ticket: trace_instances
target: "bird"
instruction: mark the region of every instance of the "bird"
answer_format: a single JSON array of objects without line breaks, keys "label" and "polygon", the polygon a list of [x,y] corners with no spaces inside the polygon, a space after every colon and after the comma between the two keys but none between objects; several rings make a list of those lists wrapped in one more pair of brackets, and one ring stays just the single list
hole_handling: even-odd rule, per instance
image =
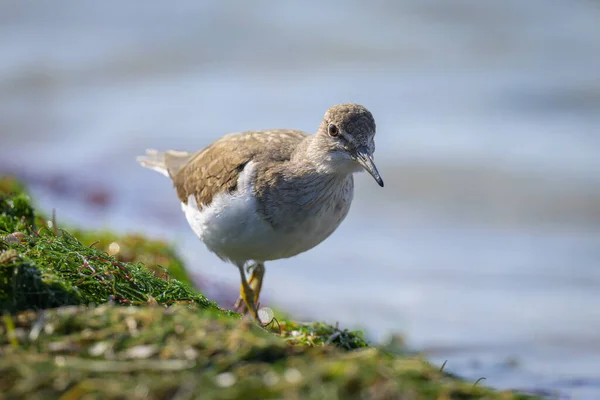
[{"label": "bird", "polygon": [[374,161],[376,125],[372,113],[360,104],[348,103],[331,106],[326,112],[315,134],[293,129],[252,130],[227,134],[198,152],[146,150],[146,155],[137,157],[137,161],[144,167],[154,170],[171,179],[187,221],[194,232],[210,251],[238,268],[241,280],[239,300],[236,304],[260,322],[258,314],[259,298],[265,273],[265,262],[292,257],[311,249],[321,243],[335,231],[348,214],[354,194],[353,173],[366,170],[382,188],[384,183]]}]

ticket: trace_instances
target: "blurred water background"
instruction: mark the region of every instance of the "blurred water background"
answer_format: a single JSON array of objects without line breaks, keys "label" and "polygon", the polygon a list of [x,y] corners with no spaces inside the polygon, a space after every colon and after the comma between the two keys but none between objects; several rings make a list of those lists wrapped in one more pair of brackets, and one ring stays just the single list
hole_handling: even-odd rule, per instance
[{"label": "blurred water background", "polygon": [[0,172],[15,173],[30,182],[44,209],[56,208],[60,220],[91,227],[144,232],[176,242],[192,272],[213,282],[238,287],[238,272],[207,251],[188,228],[168,179],[139,167],[133,159],[146,148],[198,150],[229,131],[289,127],[314,132],[329,105],[357,101],[372,110],[378,125],[376,158],[387,187],[380,189],[366,173],[358,177],[353,210],[337,232],[321,246],[296,258],[268,263],[263,303],[280,307],[302,318],[320,319],[366,330],[374,340],[383,341],[393,333],[404,334],[409,346],[439,363],[448,359],[446,369],[474,380],[483,376],[494,387],[536,390],[569,398],[600,398],[600,3],[588,0],[423,1],[265,2],[180,1],[176,2],[26,2],[14,0],[0,3]]}]

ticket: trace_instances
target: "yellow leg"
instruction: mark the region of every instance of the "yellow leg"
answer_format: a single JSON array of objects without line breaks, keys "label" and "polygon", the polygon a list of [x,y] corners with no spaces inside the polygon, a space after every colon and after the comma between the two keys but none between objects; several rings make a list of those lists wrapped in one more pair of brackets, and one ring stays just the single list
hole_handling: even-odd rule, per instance
[{"label": "yellow leg", "polygon": [[254,301],[258,308],[259,305],[259,299],[265,272],[264,263],[257,263],[254,267],[251,275],[249,283],[251,287],[254,292]]},{"label": "yellow leg", "polygon": [[244,270],[243,265],[238,265],[241,277],[240,296],[242,300],[245,304],[248,310],[254,319],[255,318],[258,322],[258,317],[256,304],[254,300],[255,296],[254,292],[248,283],[245,274]]},{"label": "yellow leg", "polygon": [[[252,293],[252,300],[256,308],[259,304],[259,298],[262,286],[265,270],[263,263],[257,263],[252,266],[252,273],[247,283],[249,288]],[[244,297],[244,287],[245,275],[242,268],[241,272],[243,276],[242,286],[240,292],[241,296],[238,299],[235,304],[235,308],[243,313],[250,310],[249,304]],[[247,291],[246,295],[249,295],[249,292]]]}]

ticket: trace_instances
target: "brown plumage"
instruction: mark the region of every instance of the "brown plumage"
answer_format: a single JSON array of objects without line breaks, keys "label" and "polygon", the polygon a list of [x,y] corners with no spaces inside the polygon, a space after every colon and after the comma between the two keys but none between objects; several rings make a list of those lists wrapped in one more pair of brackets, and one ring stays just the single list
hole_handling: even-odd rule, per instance
[{"label": "brown plumage", "polygon": [[197,203],[201,208],[209,205],[216,194],[222,191],[232,192],[236,190],[238,177],[247,163],[251,161],[280,162],[288,161],[297,144],[308,134],[297,130],[272,130],[268,131],[251,131],[226,135],[206,148],[193,155],[183,167],[171,176],[179,198],[181,202],[187,203],[190,195],[194,195]]}]

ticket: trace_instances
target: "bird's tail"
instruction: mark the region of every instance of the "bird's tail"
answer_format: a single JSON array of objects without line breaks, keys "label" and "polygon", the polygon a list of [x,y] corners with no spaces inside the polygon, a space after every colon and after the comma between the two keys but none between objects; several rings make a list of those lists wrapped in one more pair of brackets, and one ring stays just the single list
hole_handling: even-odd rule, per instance
[{"label": "bird's tail", "polygon": [[146,150],[146,155],[137,157],[136,160],[144,167],[151,169],[168,177],[172,177],[188,162],[192,155],[192,154],[186,152],[171,150],[162,152],[152,149]]}]

